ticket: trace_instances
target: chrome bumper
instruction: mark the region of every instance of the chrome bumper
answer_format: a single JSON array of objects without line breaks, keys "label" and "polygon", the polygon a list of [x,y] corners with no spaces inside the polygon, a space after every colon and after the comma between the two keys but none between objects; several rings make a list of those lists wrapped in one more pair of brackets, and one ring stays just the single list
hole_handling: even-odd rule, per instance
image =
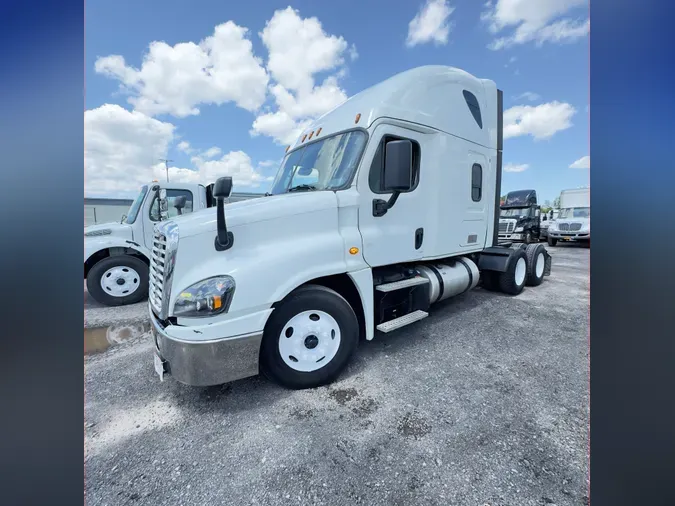
[{"label": "chrome bumper", "polygon": [[259,374],[259,354],[262,337],[262,332],[208,341],[188,341],[169,336],[161,322],[150,312],[156,354],[164,361],[165,371],[180,382],[192,386],[215,386]]},{"label": "chrome bumper", "polygon": [[568,232],[552,231],[548,230],[548,236],[554,239],[566,241],[581,241],[590,240],[590,232]]},{"label": "chrome bumper", "polygon": [[498,236],[500,240],[509,240],[518,241],[523,239],[523,234],[521,233],[510,233],[512,234],[504,233],[499,233]]}]

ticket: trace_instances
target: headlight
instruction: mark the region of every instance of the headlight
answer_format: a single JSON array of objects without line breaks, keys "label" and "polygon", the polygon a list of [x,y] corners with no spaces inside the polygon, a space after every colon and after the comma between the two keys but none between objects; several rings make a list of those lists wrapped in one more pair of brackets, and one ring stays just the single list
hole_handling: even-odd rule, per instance
[{"label": "headlight", "polygon": [[522,232],[523,230],[523,226],[519,226],[515,228],[514,232]]},{"label": "headlight", "polygon": [[192,285],[180,293],[174,305],[173,316],[193,317],[212,316],[228,311],[235,289],[235,282],[233,278],[229,276],[215,276],[217,277],[208,278]]},{"label": "headlight", "polygon": [[557,229],[557,223],[555,222],[551,222],[549,226],[549,230],[554,231],[558,230]]},{"label": "headlight", "polygon": [[581,230],[582,231],[586,232],[590,232],[590,224],[587,223],[587,224],[582,225]]}]

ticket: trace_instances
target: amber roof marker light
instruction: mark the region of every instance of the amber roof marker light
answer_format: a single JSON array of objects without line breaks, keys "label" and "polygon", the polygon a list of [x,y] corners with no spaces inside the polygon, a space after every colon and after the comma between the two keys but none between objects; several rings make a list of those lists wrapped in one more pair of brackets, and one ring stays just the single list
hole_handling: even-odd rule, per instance
[{"label": "amber roof marker light", "polygon": [[358,113],[355,118],[355,124],[358,124],[359,122],[361,117],[361,113]]}]

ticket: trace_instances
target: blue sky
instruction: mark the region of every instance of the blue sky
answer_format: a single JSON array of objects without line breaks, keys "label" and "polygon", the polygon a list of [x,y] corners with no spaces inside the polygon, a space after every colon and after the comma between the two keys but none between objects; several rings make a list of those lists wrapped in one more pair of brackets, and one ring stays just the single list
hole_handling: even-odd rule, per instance
[{"label": "blue sky", "polygon": [[86,4],[85,194],[111,196],[133,195],[141,183],[162,175],[160,159],[170,158],[172,179],[201,180],[227,174],[234,176],[235,191],[266,191],[288,139],[306,122],[367,87],[408,68],[428,64],[454,65],[482,78],[493,79],[504,92],[506,133],[504,158],[503,190],[535,188],[541,201],[554,199],[562,189],[588,185],[590,160],[571,165],[589,155],[589,69],[588,4],[583,0],[498,0],[486,3],[468,0],[411,1],[397,4],[380,0],[327,2],[258,0],[251,2],[153,0],[138,1],[121,0]]}]

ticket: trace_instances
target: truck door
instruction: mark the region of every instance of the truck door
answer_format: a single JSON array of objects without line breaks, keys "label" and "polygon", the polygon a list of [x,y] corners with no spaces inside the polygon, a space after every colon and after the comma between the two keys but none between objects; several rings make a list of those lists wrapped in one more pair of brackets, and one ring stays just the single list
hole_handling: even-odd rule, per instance
[{"label": "truck door", "polygon": [[[424,199],[425,178],[420,172],[420,161],[424,150],[425,138],[424,134],[386,124],[382,124],[374,130],[363,158],[357,184],[360,197],[359,214],[359,227],[363,242],[363,255],[368,264],[373,267],[415,260],[422,257],[424,249],[425,204]],[[393,140],[410,140],[413,144],[413,163],[414,171],[413,186],[411,190],[400,194],[395,204],[382,216],[374,216],[372,202],[376,199],[389,200],[391,194],[382,192],[381,185],[384,162],[385,144]]]},{"label": "truck door", "polygon": [[[151,249],[154,225],[160,221],[160,217],[159,204],[156,193],[146,200],[147,204],[143,222],[144,228],[144,240],[146,248]],[[185,189],[166,189],[167,195],[169,219],[174,218],[179,215],[179,210],[175,207],[176,197],[181,196],[186,196],[185,206],[180,210],[180,214],[187,214],[193,211],[195,203],[195,197],[192,191]]]}]

